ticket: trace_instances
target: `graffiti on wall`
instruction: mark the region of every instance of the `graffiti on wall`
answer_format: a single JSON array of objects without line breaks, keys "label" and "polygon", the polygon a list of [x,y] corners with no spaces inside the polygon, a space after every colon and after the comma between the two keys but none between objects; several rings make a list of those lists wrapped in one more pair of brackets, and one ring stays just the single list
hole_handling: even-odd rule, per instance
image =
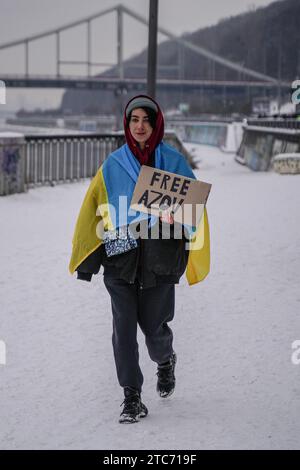
[{"label": "graffiti on wall", "polygon": [[0,146],[0,174],[5,185],[9,187],[9,192],[13,192],[19,187],[20,183],[20,178],[22,177],[19,164],[20,158],[20,147],[11,147]]}]

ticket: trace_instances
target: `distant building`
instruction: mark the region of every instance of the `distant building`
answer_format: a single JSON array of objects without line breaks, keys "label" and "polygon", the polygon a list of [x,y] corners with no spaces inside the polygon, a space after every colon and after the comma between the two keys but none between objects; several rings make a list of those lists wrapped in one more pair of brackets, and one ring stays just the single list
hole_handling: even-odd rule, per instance
[{"label": "distant building", "polygon": [[93,132],[97,132],[97,122],[93,120],[81,120],[79,123],[79,129],[80,131]]},{"label": "distant building", "polygon": [[265,116],[272,116],[279,113],[279,109],[278,102],[277,100],[270,100],[270,98],[262,97],[257,97],[252,99],[252,114],[256,115]]}]

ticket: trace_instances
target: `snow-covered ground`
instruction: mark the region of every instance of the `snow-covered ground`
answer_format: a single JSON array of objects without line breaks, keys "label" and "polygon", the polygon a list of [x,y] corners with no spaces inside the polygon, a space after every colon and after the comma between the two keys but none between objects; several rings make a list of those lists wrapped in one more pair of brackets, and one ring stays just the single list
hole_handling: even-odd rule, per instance
[{"label": "snow-covered ground", "polygon": [[0,275],[1,303],[0,339],[6,343],[7,363],[0,366],[0,446],[4,449],[205,449],[293,449],[300,448],[300,366],[292,363],[292,342],[300,337],[300,270],[299,215],[300,176],[255,173],[233,161],[233,156],[208,147],[193,147],[199,163],[198,178],[213,184],[208,206],[211,235],[211,273],[205,281],[189,288],[184,277],[177,288],[176,317],[172,324],[175,337],[174,346],[178,356],[176,393],[167,400],[160,399],[155,393],[156,365],[149,360],[143,338],[139,333],[141,363],[145,378],[143,398],[149,409],[150,415],[138,424],[125,426],[118,423],[122,393],[116,378],[111,342],[111,322],[110,301],[100,274],[89,283],[77,280],[68,273],[68,268],[74,224],[89,181],[34,189],[25,194],[2,197],[0,201],[1,229],[0,233],[1,267]]}]

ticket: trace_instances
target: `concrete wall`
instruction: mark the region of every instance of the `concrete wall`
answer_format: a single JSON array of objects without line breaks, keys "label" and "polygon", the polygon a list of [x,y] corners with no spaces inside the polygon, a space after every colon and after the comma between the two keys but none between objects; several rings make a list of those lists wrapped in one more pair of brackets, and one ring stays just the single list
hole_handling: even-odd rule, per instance
[{"label": "concrete wall", "polygon": [[278,154],[299,152],[300,148],[300,131],[292,129],[280,129],[252,126],[245,126],[243,138],[239,149],[237,153],[236,159],[238,162],[246,165],[254,171],[266,171],[272,168],[272,162],[274,157]]}]

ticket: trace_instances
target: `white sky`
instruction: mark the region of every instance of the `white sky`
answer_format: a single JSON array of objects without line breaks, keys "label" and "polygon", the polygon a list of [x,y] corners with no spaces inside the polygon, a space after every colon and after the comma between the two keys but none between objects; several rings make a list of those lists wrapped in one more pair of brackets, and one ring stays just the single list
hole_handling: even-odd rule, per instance
[{"label": "white sky", "polygon": [[[89,0],[85,2],[77,0],[0,0],[0,44],[22,38],[70,23],[121,3],[145,17],[148,17],[149,7],[149,0]],[[273,0],[159,0],[159,24],[174,33],[179,35],[185,32],[190,32],[216,23],[222,18],[248,11],[253,8],[269,5]],[[92,61],[97,62],[116,62],[116,14],[111,14],[92,22]],[[34,90],[15,89],[8,90],[6,109],[12,109],[19,106],[24,106],[29,109],[37,106],[44,107],[52,107],[58,104],[63,91],[52,90]],[[31,73],[52,75],[56,73],[56,55],[55,36],[34,42],[29,49],[29,69]],[[86,46],[85,26],[80,26],[64,33],[61,37],[61,54],[63,60],[85,60]],[[146,47],[148,38],[147,28],[126,15],[124,25],[124,59],[139,52]],[[0,52],[0,78],[2,73],[24,73],[24,46],[19,46]],[[85,74],[86,68],[82,66],[74,66],[66,65],[61,68],[61,73],[67,75],[80,75]],[[93,73],[103,70],[95,67]],[[159,40],[165,38],[159,35]]]}]

